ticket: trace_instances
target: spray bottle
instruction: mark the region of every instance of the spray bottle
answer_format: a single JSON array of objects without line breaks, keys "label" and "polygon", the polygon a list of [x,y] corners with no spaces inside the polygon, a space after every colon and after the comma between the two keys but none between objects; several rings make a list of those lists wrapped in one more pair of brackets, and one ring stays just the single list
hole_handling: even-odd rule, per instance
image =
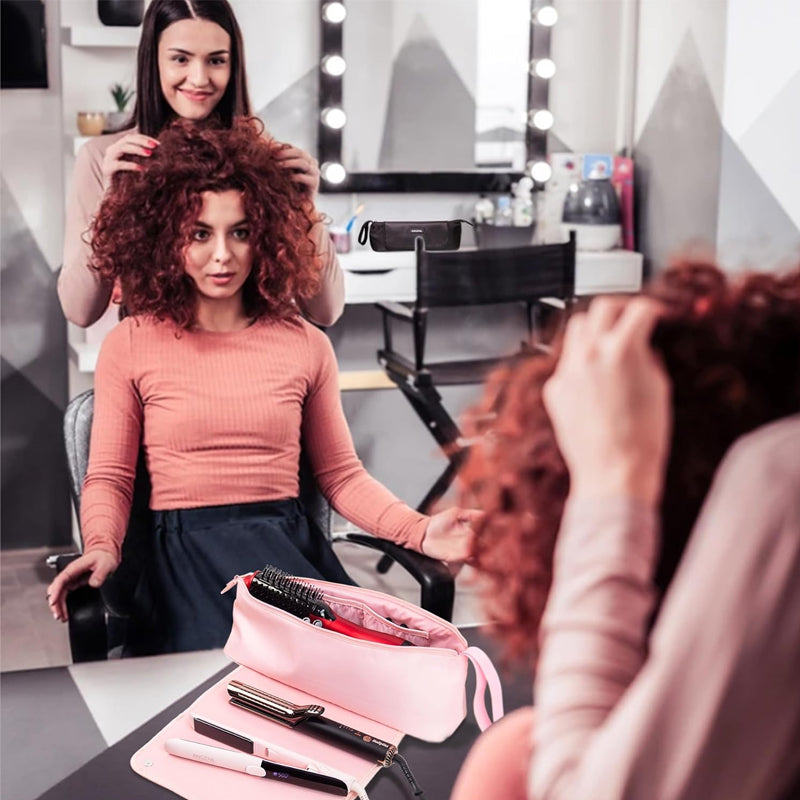
[{"label": "spray bottle", "polygon": [[532,194],[533,181],[530,177],[524,176],[514,185],[514,196],[512,205],[513,225],[519,227],[530,227],[534,221],[534,210]]}]

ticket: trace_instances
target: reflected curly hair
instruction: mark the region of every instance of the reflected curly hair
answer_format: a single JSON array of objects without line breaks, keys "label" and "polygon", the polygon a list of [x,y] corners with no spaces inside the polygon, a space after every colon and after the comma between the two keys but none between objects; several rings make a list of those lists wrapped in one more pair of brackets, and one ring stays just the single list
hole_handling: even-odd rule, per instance
[{"label": "reflected curly hair", "polygon": [[[661,356],[672,383],[674,425],[661,510],[662,545],[655,582],[663,594],[675,571],[719,463],[735,439],[757,427],[800,410],[800,268],[784,275],[752,274],[731,279],[710,263],[682,263],[669,268],[643,293],[661,300],[668,309],[652,335],[652,346]],[[569,488],[569,476],[542,399],[542,387],[554,370],[562,343],[557,339],[552,355],[534,357],[519,366],[501,368],[490,377],[481,400],[465,417],[465,435],[479,436],[460,475],[460,503],[484,509],[487,515],[476,528],[475,567],[483,583],[485,607],[505,648],[505,660],[535,660],[539,625],[551,583],[554,546]]]},{"label": "reflected curly hair", "polygon": [[319,271],[315,245],[309,234],[318,217],[309,198],[276,159],[280,146],[263,138],[263,125],[257,119],[239,119],[229,129],[214,121],[198,124],[178,119],[159,136],[159,145],[150,157],[135,159],[142,170],[115,172],[113,187],[103,200],[92,230],[92,265],[106,281],[120,280],[123,302],[129,314],[143,314],[174,321],[181,329],[195,324],[196,292],[194,281],[184,273],[184,252],[201,209],[203,192],[242,191],[253,256],[253,268],[242,289],[247,316],[289,317],[297,313],[294,299],[312,296],[319,289]]}]

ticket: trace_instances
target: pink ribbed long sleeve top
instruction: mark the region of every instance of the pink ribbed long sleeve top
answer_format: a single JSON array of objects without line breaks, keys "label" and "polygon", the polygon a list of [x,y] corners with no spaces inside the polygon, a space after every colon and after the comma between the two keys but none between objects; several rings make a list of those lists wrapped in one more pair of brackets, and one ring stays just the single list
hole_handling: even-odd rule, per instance
[{"label": "pink ribbed long sleeve top", "polygon": [[740,441],[724,459],[648,642],[646,625],[655,601],[652,577],[657,550],[657,525],[654,511],[623,499],[570,502],[558,536],[553,584],[543,622],[540,660],[535,681],[536,717],[528,794],[534,800],[772,800],[787,797],[793,779],[800,783],[800,415],[761,428]]},{"label": "pink ribbed long sleeve top", "polygon": [[85,550],[105,549],[119,556],[129,514],[135,467],[141,439],[152,483],[151,508],[161,510],[274,500],[297,496],[301,440],[323,493],[341,514],[365,530],[419,550],[429,518],[413,510],[367,474],[357,456],[341,406],[335,357],[327,336],[299,317],[288,321],[261,320],[244,330],[228,333],[177,330],[173,323],[135,317],[122,320],[103,341],[95,374],[95,405],[89,463],[82,494],[81,524]]}]

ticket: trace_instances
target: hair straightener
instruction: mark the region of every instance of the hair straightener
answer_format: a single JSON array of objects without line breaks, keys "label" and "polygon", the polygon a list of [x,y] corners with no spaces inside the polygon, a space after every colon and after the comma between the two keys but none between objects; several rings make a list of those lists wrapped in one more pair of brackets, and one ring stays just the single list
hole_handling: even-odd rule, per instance
[{"label": "hair straightener", "polygon": [[350,793],[350,786],[340,778],[311,772],[294,766],[278,763],[241,752],[213,746],[194,741],[177,738],[170,738],[165,741],[165,749],[172,755],[187,759],[244,773],[254,777],[269,779],[344,797]]},{"label": "hair straightener", "polygon": [[336,615],[326,602],[323,593],[315,587],[303,582],[274,566],[268,565],[261,570],[245,578],[245,583],[254,597],[321,627],[356,638],[378,643],[402,646],[413,644],[401,637],[367,628]]},{"label": "hair straightener", "polygon": [[228,699],[233,705],[255,713],[274,721],[369,758],[374,758],[381,767],[389,767],[397,762],[410,784],[416,797],[422,796],[422,790],[417,783],[405,759],[399,752],[396,746],[371,735],[357,730],[324,716],[325,707],[316,704],[299,705],[267,693],[253,686],[234,680],[227,684]]},{"label": "hair straightener", "polygon": [[353,776],[291,750],[274,744],[249,733],[236,730],[227,724],[194,714],[190,714],[195,732],[249,755],[266,759],[273,762],[303,770],[309,788],[319,788],[323,791],[330,791],[331,784],[329,778],[340,779],[350,792],[355,792],[360,800],[369,800],[366,791]]}]

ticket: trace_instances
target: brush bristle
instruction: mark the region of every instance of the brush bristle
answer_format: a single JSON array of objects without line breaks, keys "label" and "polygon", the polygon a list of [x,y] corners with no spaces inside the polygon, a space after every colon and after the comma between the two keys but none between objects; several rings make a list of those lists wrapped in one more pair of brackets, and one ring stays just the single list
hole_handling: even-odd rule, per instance
[{"label": "brush bristle", "polygon": [[272,565],[267,565],[253,576],[250,586],[252,596],[299,617],[303,617],[312,614],[329,619],[329,611],[324,601],[323,594],[316,588],[297,580],[295,577]]}]

